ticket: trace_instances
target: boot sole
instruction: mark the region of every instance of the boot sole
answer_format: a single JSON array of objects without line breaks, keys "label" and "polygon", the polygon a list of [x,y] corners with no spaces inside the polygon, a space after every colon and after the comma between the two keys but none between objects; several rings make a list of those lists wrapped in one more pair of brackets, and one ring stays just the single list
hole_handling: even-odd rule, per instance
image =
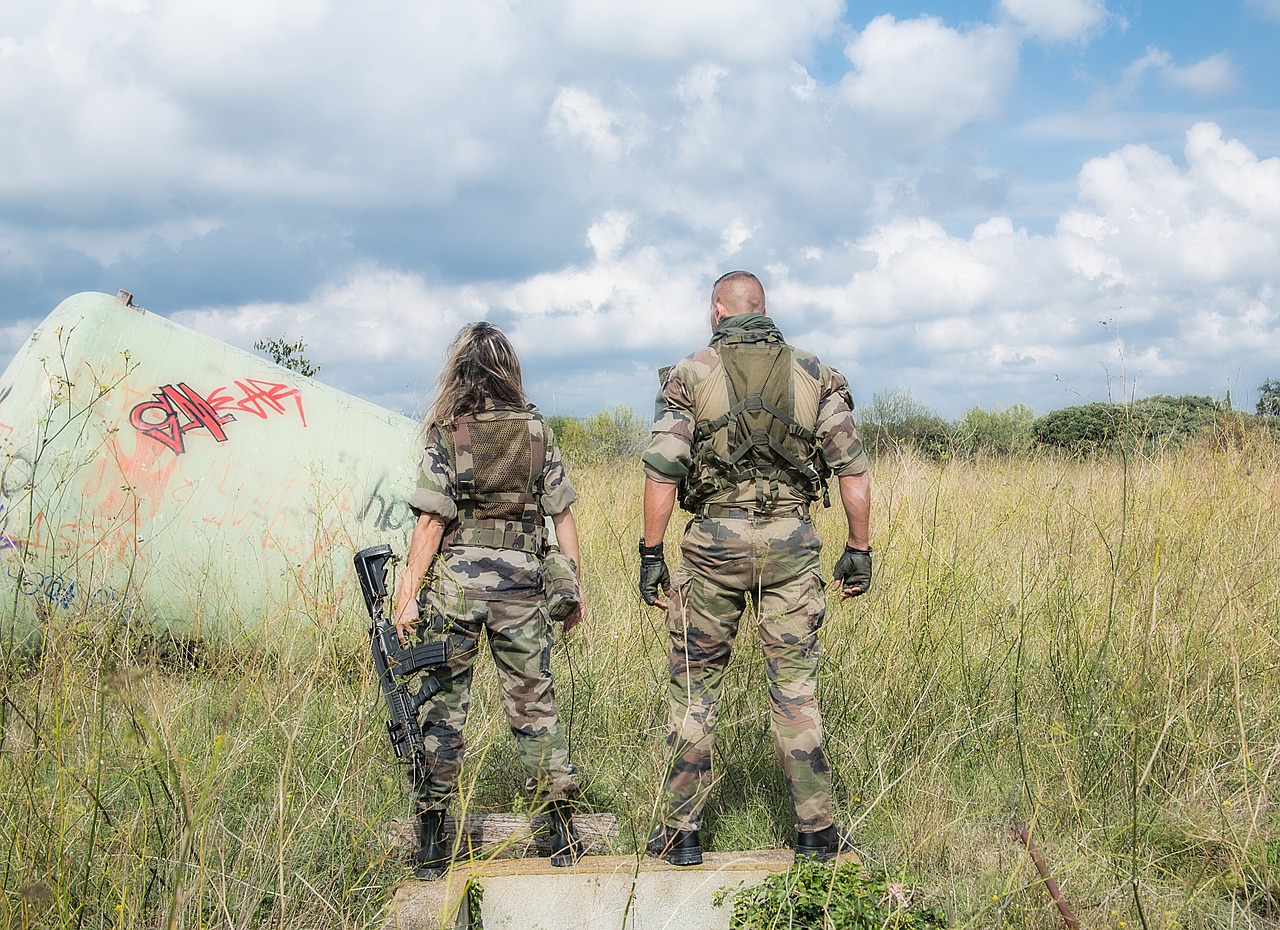
[{"label": "boot sole", "polygon": [[646,850],[648,856],[659,858],[673,865],[682,866],[700,865],[703,861],[702,849],[688,849],[672,850],[664,853]]}]

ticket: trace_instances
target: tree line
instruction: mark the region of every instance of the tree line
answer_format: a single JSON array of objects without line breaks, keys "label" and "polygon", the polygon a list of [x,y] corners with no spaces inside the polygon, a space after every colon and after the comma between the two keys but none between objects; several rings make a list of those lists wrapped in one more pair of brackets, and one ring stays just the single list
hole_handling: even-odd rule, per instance
[{"label": "tree line", "polygon": [[[1201,395],[1162,395],[1122,402],[1093,402],[1059,409],[1038,417],[1029,407],[1021,404],[990,410],[975,406],[958,419],[949,422],[905,390],[874,394],[872,402],[856,410],[858,425],[869,455],[875,457],[907,450],[936,461],[960,458],[1024,456],[1050,450],[1075,456],[1117,453],[1152,454],[1202,437],[1233,443],[1255,434],[1274,441],[1280,438],[1280,380],[1268,380],[1261,388],[1255,415],[1233,410],[1229,398],[1224,401]],[[566,457],[578,461],[605,461],[637,457],[647,445],[650,422],[630,407],[618,406],[584,418],[556,415],[547,418]]]},{"label": "tree line", "polygon": [[[1122,451],[1149,454],[1210,434],[1224,441],[1239,441],[1252,432],[1280,439],[1280,379],[1269,379],[1260,386],[1255,416],[1233,410],[1230,402],[1199,395],[1161,395],[1117,403],[1095,402],[1058,409],[1040,417],[1022,403],[990,411],[974,406],[958,420],[948,422],[905,390],[874,394],[872,403],[857,412],[858,425],[871,457],[906,449],[939,462],[954,457],[1023,456],[1039,450],[1055,450],[1078,456]],[[617,406],[583,418],[555,414],[547,418],[565,456],[576,461],[609,461],[639,456],[647,444],[650,422],[628,406]],[[259,340],[254,346],[280,365],[310,377],[320,370],[307,356],[305,341],[290,343],[284,338]]]}]

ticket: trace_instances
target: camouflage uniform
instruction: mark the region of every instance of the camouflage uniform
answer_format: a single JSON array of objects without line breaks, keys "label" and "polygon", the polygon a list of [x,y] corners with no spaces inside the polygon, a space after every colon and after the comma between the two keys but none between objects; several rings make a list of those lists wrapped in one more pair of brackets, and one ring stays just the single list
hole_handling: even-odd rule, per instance
[{"label": "camouflage uniform", "polygon": [[[443,688],[419,713],[429,769],[425,782],[415,787],[422,809],[442,809],[455,788],[464,755],[463,727],[469,710],[471,681],[482,629],[497,668],[504,710],[516,742],[518,755],[527,772],[529,792],[544,793],[553,801],[578,795],[577,772],[570,762],[567,742],[558,722],[550,657],[553,640],[543,587],[543,576],[535,542],[522,540],[520,549],[458,544],[459,487],[452,434],[434,425],[428,431],[418,484],[409,502],[416,513],[435,514],[446,523],[446,534],[428,575],[420,633],[435,627],[449,630],[450,661],[436,676]],[[539,420],[545,432],[545,461],[536,497],[541,512],[552,517],[564,511],[577,499],[548,426]],[[479,413],[476,419],[511,417],[511,411],[496,410]]]},{"label": "camouflage uniform", "polygon": [[[821,542],[808,513],[806,490],[781,481],[766,489],[760,479],[721,486],[697,504],[682,545],[682,564],[673,576],[667,616],[670,665],[668,743],[672,763],[664,787],[664,824],[677,830],[695,830],[714,779],[712,756],[717,701],[748,594],[754,601],[769,687],[768,692],[775,743],[801,833],[817,832],[832,825],[831,778],[822,746],[822,721],[815,694],[820,652],[817,634],[825,616],[825,593],[819,565]],[[667,372],[657,403],[652,439],[642,459],[647,477],[663,483],[697,484],[702,461],[694,434],[698,423],[714,420],[731,409],[719,344],[782,339],[769,317],[744,313],[722,319],[709,346],[681,360]],[[868,465],[852,415],[852,401],[844,377],[812,355],[792,348],[790,381],[795,423],[813,433],[817,456],[836,476],[862,475]],[[725,429],[703,440],[722,458],[730,452]]]}]

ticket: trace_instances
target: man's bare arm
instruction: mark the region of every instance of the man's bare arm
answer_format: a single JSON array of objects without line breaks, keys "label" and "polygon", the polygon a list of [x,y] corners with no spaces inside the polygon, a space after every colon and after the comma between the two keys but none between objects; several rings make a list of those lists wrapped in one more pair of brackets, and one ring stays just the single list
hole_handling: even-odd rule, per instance
[{"label": "man's bare arm", "polygon": [[848,529],[847,545],[859,549],[869,549],[870,484],[869,473],[865,472],[859,475],[838,478],[841,501],[845,512]]}]

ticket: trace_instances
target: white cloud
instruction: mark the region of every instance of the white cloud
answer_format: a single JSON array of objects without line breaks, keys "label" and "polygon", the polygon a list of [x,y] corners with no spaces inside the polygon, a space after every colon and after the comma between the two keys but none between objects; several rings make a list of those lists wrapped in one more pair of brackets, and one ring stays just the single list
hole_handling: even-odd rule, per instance
[{"label": "white cloud", "polygon": [[1001,6],[1034,37],[1051,41],[1067,41],[1084,39],[1106,22],[1107,10],[1103,0],[1000,0]]},{"label": "white cloud", "polygon": [[173,201],[261,196],[285,202],[403,203],[406,197],[439,195],[493,167],[509,136],[542,123],[552,91],[544,71],[532,72],[525,65],[550,42],[499,4],[410,4],[376,0],[358,10],[317,0],[205,3],[195,0],[133,5],[76,0],[55,4],[21,0],[15,20],[6,19],[12,51],[0,56],[0,124],[26,144],[0,149],[0,193],[55,211],[65,202],[82,211],[105,199],[165,211]]},{"label": "white cloud", "polygon": [[994,117],[1002,107],[1017,70],[1018,44],[1013,32],[1000,26],[983,25],[960,33],[933,16],[901,21],[887,14],[872,20],[846,47],[845,54],[855,69],[842,80],[842,93],[858,115],[895,136],[909,149],[934,144],[973,122]]},{"label": "white cloud", "polygon": [[645,3],[602,3],[597,0],[565,0],[558,15],[564,39],[579,47],[620,56],[664,61],[688,56],[709,57],[731,62],[762,62],[788,58],[807,48],[814,39],[830,34],[844,9],[840,0],[796,0],[784,4],[769,0],[702,0],[692,3],[681,0],[651,0]]},{"label": "white cloud", "polygon": [[587,238],[597,259],[606,262],[615,260],[621,251],[628,238],[635,219],[634,215],[626,212],[613,211],[606,214],[591,225],[588,231]]},{"label": "white cloud", "polygon": [[548,122],[552,131],[578,139],[593,155],[598,161],[615,162],[625,151],[625,145],[618,131],[621,120],[594,95],[578,88],[565,88],[560,91],[551,107]]},{"label": "white cloud", "polygon": [[[943,415],[957,416],[995,385],[1002,396],[1044,410],[1089,399],[1107,400],[1110,392],[1232,393],[1242,396],[1280,367],[1280,278],[1273,258],[1280,250],[1280,158],[1260,159],[1238,140],[1224,140],[1218,126],[1202,122],[1187,132],[1185,167],[1147,146],[1128,146],[1086,163],[1079,174],[1077,202],[1051,234],[1033,235],[1000,215],[977,225],[968,237],[949,233],[933,220],[905,217],[878,226],[853,244],[844,259],[851,270],[842,284],[816,287],[789,280],[769,301],[781,320],[788,305],[809,307],[810,330],[789,331],[800,344],[814,346],[853,378],[857,396],[902,386],[924,397],[944,398]],[[860,255],[872,257],[869,266],[854,271]]]},{"label": "white cloud", "polygon": [[756,227],[743,218],[735,218],[724,230],[721,237],[722,247],[722,255],[726,257],[731,256],[740,252],[744,244],[750,240],[756,231]]},{"label": "white cloud", "polygon": [[1280,23],[1280,0],[1247,0],[1247,6],[1255,10],[1262,16],[1275,22]]},{"label": "white cloud", "polygon": [[[875,392],[902,386],[936,402],[949,418],[995,395],[1043,411],[1116,393],[1246,393],[1280,367],[1280,284],[1273,256],[1280,253],[1280,157],[1264,159],[1208,122],[1188,131],[1183,164],[1147,146],[1126,146],[1082,165],[1076,201],[1049,234],[1031,234],[1007,216],[992,216],[961,236],[924,217],[900,217],[842,245],[797,248],[793,255],[753,266],[765,276],[772,313],[791,339],[847,372],[864,403]],[[637,230],[641,216],[609,210],[591,221],[586,235],[595,255],[584,263],[517,279],[447,284],[376,268],[360,268],[302,301],[187,311],[178,320],[240,345],[283,333],[304,335],[326,381],[410,412],[430,388],[436,360],[403,347],[444,347],[466,320],[493,318],[510,333],[522,356],[535,399],[549,409],[575,413],[624,402],[646,413],[655,369],[706,342],[706,297],[715,269],[677,243],[654,244]],[[721,229],[727,247],[753,232],[753,224],[740,216]],[[376,369],[380,383],[404,387],[376,394],[362,379]],[[812,262],[828,269],[825,284],[809,279]]]},{"label": "white cloud", "polygon": [[1188,66],[1179,66],[1174,63],[1171,53],[1151,46],[1145,54],[1127,66],[1123,72],[1120,89],[1124,94],[1132,94],[1138,89],[1148,74],[1155,73],[1165,85],[1203,97],[1219,96],[1236,88],[1239,83],[1234,62],[1228,53],[1219,53]]},{"label": "white cloud", "polygon": [[305,335],[309,348],[318,361],[347,356],[356,363],[385,363],[403,354],[407,345],[447,345],[463,322],[483,317],[487,305],[468,288],[433,289],[418,275],[373,268],[358,268],[323,286],[305,300],[297,303],[275,302],[254,303],[231,307],[194,308],[171,314],[177,322],[240,346],[283,333]]},{"label": "white cloud", "polygon": [[1260,283],[1273,274],[1274,256],[1280,244],[1280,158],[1260,161],[1239,142],[1223,142],[1216,124],[1198,124],[1189,131],[1185,152],[1189,170],[1180,170],[1170,157],[1145,146],[1127,146],[1107,156],[1087,162],[1080,175],[1081,214],[1099,225],[1095,246],[1123,271],[1115,283],[1136,285],[1147,278],[1163,287],[1225,286],[1250,281]]},{"label": "white cloud", "polygon": [[1223,140],[1220,127],[1212,123],[1198,123],[1188,133],[1185,153],[1191,168],[1191,176],[1199,180],[1214,193],[1224,198],[1228,206],[1252,218],[1260,224],[1280,224],[1280,156],[1261,160],[1239,140]]},{"label": "white cloud", "polygon": [[690,69],[688,73],[679,79],[676,86],[677,94],[681,101],[696,109],[705,109],[714,105],[722,81],[729,73],[727,68],[712,62],[701,62]]},{"label": "white cloud", "polygon": [[1217,96],[1232,90],[1238,85],[1235,66],[1229,54],[1219,53],[1186,67],[1173,66],[1167,69],[1164,75],[1165,81],[1171,85],[1203,97]]}]

